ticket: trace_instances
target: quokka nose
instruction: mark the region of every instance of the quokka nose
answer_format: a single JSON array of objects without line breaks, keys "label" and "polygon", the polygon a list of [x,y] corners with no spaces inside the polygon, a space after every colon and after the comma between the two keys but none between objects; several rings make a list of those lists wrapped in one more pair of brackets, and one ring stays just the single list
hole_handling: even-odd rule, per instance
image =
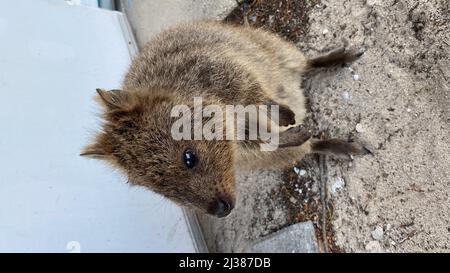
[{"label": "quokka nose", "polygon": [[232,210],[234,206],[233,207],[233,202],[227,198],[219,198],[211,204],[210,209],[210,213],[220,218],[223,217],[227,216]]}]

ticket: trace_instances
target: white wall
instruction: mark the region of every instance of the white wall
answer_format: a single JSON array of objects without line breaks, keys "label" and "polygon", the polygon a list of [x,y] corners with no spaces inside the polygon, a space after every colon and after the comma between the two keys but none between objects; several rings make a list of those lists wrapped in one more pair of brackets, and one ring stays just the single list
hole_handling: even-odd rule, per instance
[{"label": "white wall", "polygon": [[67,252],[69,248],[81,246],[81,252],[104,251],[194,251],[194,246],[180,208],[147,190],[127,185],[126,180],[103,163],[78,156],[81,149],[89,140],[99,123],[96,114],[100,111],[92,100],[96,88],[118,88],[130,62],[130,52],[120,24],[121,14],[99,9],[69,5],[59,0],[22,0],[3,3],[0,12],[0,223],[0,252]]}]

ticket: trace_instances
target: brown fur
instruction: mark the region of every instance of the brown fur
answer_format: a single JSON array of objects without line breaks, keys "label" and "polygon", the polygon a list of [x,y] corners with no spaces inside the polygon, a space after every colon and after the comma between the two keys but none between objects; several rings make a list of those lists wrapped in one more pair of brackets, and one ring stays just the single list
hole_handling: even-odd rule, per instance
[{"label": "brown fur", "polygon": [[[300,159],[315,147],[319,147],[325,152],[327,143],[311,145],[312,141],[307,141],[301,145],[281,148],[273,152],[261,152],[258,145],[250,142],[220,141],[174,141],[169,133],[173,120],[169,114],[173,106],[179,104],[192,105],[194,96],[203,97],[204,104],[237,105],[280,105],[280,132],[285,131],[288,125],[297,125],[302,123],[305,116],[304,98],[300,86],[301,76],[311,65],[296,47],[272,34],[257,29],[227,26],[217,23],[195,23],[178,26],[162,33],[147,45],[133,62],[124,81],[123,90],[107,91],[98,90],[100,100],[105,109],[103,131],[97,137],[94,143],[86,148],[82,155],[105,159],[126,173],[131,183],[148,187],[180,204],[195,207],[205,212],[210,212],[211,203],[218,198],[227,200],[232,204],[235,198],[234,171],[239,168],[278,168]],[[186,168],[181,157],[187,148],[193,149],[198,157],[198,165],[191,169]],[[321,65],[327,62],[323,59],[317,59]]]}]

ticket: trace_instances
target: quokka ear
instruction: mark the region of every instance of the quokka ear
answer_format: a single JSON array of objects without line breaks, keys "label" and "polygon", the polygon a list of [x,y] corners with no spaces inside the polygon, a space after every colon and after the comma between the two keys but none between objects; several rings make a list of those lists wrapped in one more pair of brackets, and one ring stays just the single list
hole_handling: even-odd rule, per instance
[{"label": "quokka ear", "polygon": [[99,96],[99,100],[107,109],[111,110],[125,108],[126,105],[128,105],[131,99],[129,93],[125,91],[121,90],[112,90],[108,91],[103,89],[97,88],[96,90]]},{"label": "quokka ear", "polygon": [[106,159],[108,158],[110,154],[107,151],[102,145],[95,143],[96,144],[92,144],[84,148],[80,154],[80,156],[92,158],[97,159]]},{"label": "quokka ear", "polygon": [[96,148],[89,146],[88,145],[80,154],[80,156],[92,158],[97,159],[103,159],[107,156],[106,155],[104,152],[104,151],[96,149]]}]

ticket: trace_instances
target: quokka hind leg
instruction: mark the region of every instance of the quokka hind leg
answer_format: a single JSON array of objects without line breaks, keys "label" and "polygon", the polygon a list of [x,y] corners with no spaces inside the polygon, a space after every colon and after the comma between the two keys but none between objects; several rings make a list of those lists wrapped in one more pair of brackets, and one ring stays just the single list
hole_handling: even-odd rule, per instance
[{"label": "quokka hind leg", "polygon": [[312,68],[328,67],[331,66],[345,63],[352,62],[357,59],[364,54],[364,51],[355,48],[351,49],[348,49],[344,46],[327,53],[327,54],[310,59],[307,60],[307,67],[311,69]]},{"label": "quokka hind leg", "polygon": [[352,155],[363,155],[371,153],[367,148],[360,144],[356,142],[350,142],[340,139],[331,139],[325,140],[311,139],[311,132],[303,125],[299,125],[291,128],[279,134],[279,148],[284,149],[291,147],[301,146],[309,141],[310,153],[317,153],[322,154],[333,155],[342,158],[350,159]]},{"label": "quokka hind leg", "polygon": [[315,153],[338,156],[337,157],[346,159],[351,158],[352,155],[364,155],[372,153],[368,149],[361,144],[356,142],[349,142],[344,140],[338,139],[330,139],[326,140],[311,140],[311,153]]}]

